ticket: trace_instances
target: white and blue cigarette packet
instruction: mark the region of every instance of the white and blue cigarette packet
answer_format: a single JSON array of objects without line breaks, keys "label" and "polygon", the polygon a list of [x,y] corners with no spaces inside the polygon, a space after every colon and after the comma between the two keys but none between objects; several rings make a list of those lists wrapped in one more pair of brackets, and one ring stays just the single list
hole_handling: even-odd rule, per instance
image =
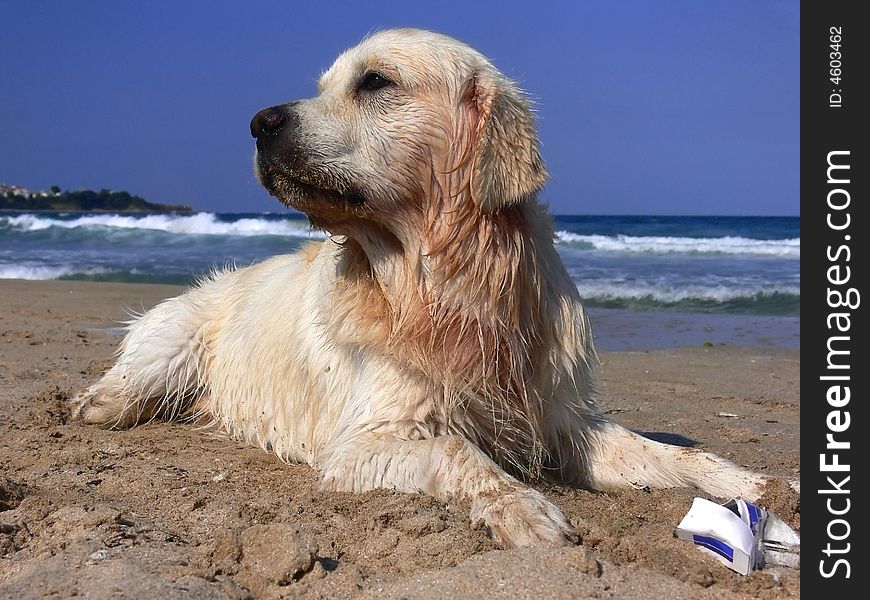
[{"label": "white and blue cigarette packet", "polygon": [[799,564],[800,537],[796,532],[773,514],[756,505],[741,499],[734,499],[722,505],[700,498],[695,498],[690,509],[678,526],[675,533],[678,538],[690,541],[736,572],[747,576],[753,569],[760,569],[766,564],[776,564],[798,568]]}]

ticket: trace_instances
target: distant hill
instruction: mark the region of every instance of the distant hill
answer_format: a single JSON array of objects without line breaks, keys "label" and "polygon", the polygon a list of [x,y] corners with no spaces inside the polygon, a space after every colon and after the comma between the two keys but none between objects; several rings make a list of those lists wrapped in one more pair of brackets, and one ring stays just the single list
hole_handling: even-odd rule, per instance
[{"label": "distant hill", "polygon": [[91,211],[114,212],[193,212],[190,206],[153,203],[124,191],[117,191],[102,189],[98,191],[88,190],[62,191],[56,186],[44,191],[31,191],[19,186],[0,184],[0,210],[29,211]]}]

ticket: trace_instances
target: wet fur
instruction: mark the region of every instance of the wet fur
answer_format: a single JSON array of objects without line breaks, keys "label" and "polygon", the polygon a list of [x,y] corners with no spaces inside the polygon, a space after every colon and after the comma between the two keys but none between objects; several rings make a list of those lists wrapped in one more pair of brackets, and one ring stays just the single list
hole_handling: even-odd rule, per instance
[{"label": "wet fur", "polygon": [[[484,56],[452,38],[418,30],[381,31],[347,52],[321,77],[319,97],[287,106],[299,125],[285,147],[257,153],[258,176],[273,196],[307,213],[314,224],[332,233],[329,239],[243,269],[214,274],[183,295],[161,303],[131,324],[111,370],[76,400],[78,413],[86,423],[125,428],[151,418],[189,418],[216,424],[234,436],[272,451],[284,460],[306,462],[321,472],[324,489],[361,491],[381,487],[471,500],[472,520],[483,519],[496,539],[506,546],[573,543],[575,532],[560,510],[521,481],[542,476],[593,489],[694,486],[714,496],[759,497],[765,479],[709,453],[661,444],[634,434],[602,417],[595,408],[594,372],[597,364],[590,327],[575,287],[554,248],[552,222],[535,197],[546,180],[528,101]],[[377,96],[361,98],[352,81],[373,64],[397,80],[396,88]],[[351,189],[365,195],[365,203],[342,201]],[[298,181],[324,189],[323,194],[299,191]]]}]

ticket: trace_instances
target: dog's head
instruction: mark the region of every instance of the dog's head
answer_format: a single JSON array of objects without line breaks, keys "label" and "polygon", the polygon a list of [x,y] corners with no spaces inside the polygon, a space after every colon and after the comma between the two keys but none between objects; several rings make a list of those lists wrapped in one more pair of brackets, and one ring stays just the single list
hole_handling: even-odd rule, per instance
[{"label": "dog's head", "polygon": [[488,214],[531,199],[548,178],[540,156],[530,106],[518,88],[477,51],[450,37],[422,30],[401,29],[378,32],[342,54],[319,79],[317,96],[264,109],[254,116],[250,129],[256,140],[255,170],[264,187],[282,202],[307,214],[315,226],[353,237],[360,226],[373,223],[386,230],[446,210],[456,210],[456,204]]}]

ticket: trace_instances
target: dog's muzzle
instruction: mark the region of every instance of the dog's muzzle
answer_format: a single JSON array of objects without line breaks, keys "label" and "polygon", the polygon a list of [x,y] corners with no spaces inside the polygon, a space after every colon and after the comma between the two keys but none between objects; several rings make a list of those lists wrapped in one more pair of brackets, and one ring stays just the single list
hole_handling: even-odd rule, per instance
[{"label": "dog's muzzle", "polygon": [[300,142],[301,120],[295,108],[299,101],[262,109],[251,119],[250,130],[256,141],[257,151],[255,165],[258,178],[268,192],[285,204],[312,216],[318,213],[321,217],[328,212],[335,214],[342,213],[349,209],[357,209],[365,205],[365,197],[357,188],[320,166],[312,165],[309,150]]}]

